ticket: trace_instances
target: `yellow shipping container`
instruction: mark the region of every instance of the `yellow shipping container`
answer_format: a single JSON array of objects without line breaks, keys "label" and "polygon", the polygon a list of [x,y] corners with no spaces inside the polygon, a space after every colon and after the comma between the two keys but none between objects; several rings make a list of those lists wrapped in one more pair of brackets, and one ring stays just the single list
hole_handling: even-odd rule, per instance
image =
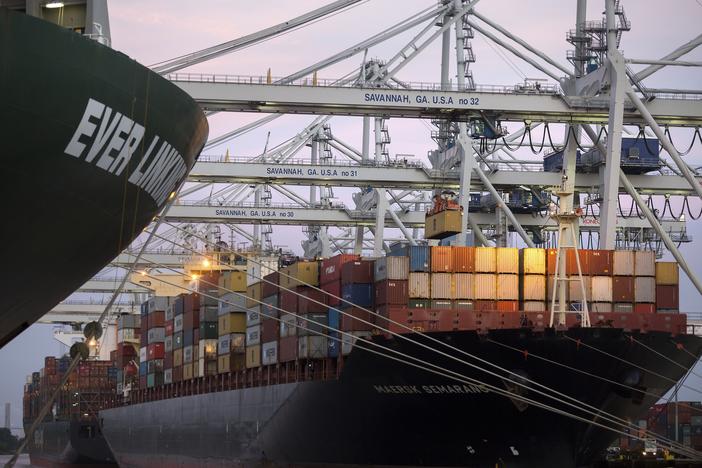
[{"label": "yellow shipping container", "polygon": [[189,363],[188,364],[184,364],[182,367],[183,371],[183,380],[192,380],[194,375],[193,369],[193,365]]},{"label": "yellow shipping container", "polygon": [[475,247],[475,272],[496,273],[496,248],[492,247]]},{"label": "yellow shipping container", "polygon": [[252,346],[246,346],[246,367],[251,368],[260,367],[261,363],[261,349],[260,345],[256,345]]},{"label": "yellow shipping container", "polygon": [[248,286],[246,291],[247,295],[247,299],[246,306],[249,307],[253,307],[259,304],[262,299],[262,282],[258,282]]},{"label": "yellow shipping container", "polygon": [[308,285],[319,286],[319,263],[316,261],[301,261],[280,270],[280,286],[287,288],[292,288],[303,285]]},{"label": "yellow shipping container", "polygon": [[521,274],[527,274],[546,275],[546,250],[539,248],[525,248],[520,250]]},{"label": "yellow shipping container", "polygon": [[496,269],[497,273],[510,273],[515,274],[519,273],[519,249],[515,248],[496,248]]},{"label": "yellow shipping container", "polygon": [[247,289],[247,276],[246,271],[227,271],[219,278],[225,278],[223,279],[225,289],[232,291],[239,292],[245,292]]},{"label": "yellow shipping container", "polygon": [[175,367],[183,365],[183,350],[184,349],[181,348],[173,350],[173,366]]},{"label": "yellow shipping container", "polygon": [[675,285],[679,284],[679,268],[677,262],[656,262],[655,267],[655,272],[656,284],[661,285]]},{"label": "yellow shipping container", "polygon": [[522,278],[522,301],[546,301],[546,276],[542,275],[524,275]]},{"label": "yellow shipping container", "polygon": [[426,216],[425,221],[425,238],[430,239],[441,239],[461,232],[461,212],[458,210],[447,210],[430,216]]},{"label": "yellow shipping container", "polygon": [[233,333],[245,333],[246,329],[246,312],[233,312],[218,316],[218,330],[219,336],[227,335]]},{"label": "yellow shipping container", "polygon": [[228,354],[224,355],[218,356],[218,363],[217,365],[218,373],[229,373],[230,371],[230,356],[231,355]]},{"label": "yellow shipping container", "polygon": [[519,299],[519,275],[515,274],[497,274],[497,283],[496,290],[497,300],[507,300],[514,301]]}]

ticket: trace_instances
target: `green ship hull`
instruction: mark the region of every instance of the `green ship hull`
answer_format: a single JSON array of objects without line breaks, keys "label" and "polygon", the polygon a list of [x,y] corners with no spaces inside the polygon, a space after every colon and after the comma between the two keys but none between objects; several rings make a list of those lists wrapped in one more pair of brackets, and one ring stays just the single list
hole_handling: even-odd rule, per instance
[{"label": "green ship hull", "polygon": [[32,17],[0,8],[0,161],[3,177],[0,193],[3,201],[2,259],[6,267],[0,299],[0,347],[19,334],[106,265],[128,245],[166,204],[170,195],[182,184],[207,139],[208,125],[203,112],[189,96],[160,76],[125,55],[71,31]]}]

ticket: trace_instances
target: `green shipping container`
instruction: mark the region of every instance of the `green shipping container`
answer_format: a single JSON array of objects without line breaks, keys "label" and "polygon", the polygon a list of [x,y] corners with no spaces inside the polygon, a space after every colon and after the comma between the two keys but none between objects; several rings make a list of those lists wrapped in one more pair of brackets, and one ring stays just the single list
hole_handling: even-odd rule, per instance
[{"label": "green shipping container", "polygon": [[212,322],[200,322],[200,339],[218,339],[219,335],[218,334],[218,321]]}]

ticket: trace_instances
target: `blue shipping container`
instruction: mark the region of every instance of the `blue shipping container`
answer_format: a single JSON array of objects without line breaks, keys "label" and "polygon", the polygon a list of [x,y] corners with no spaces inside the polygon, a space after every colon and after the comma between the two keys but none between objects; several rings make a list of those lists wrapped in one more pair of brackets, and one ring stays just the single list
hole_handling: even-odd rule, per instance
[{"label": "blue shipping container", "polygon": [[339,329],[340,327],[340,313],[337,309],[330,307],[328,310],[328,324],[331,328],[335,329]]},{"label": "blue shipping container", "polygon": [[431,247],[427,245],[412,246],[396,244],[396,245],[392,247],[389,256],[409,256],[409,272],[431,272]]},{"label": "blue shipping container", "polygon": [[140,362],[139,365],[139,375],[142,376],[147,375],[148,365],[146,361],[144,362]]},{"label": "blue shipping container", "polygon": [[350,302],[354,305],[364,307],[369,307],[373,305],[373,284],[366,284],[356,283],[354,284],[342,285],[342,298],[345,300]]},{"label": "blue shipping container", "polygon": [[194,345],[193,344],[194,338],[194,334],[192,329],[188,329],[190,330],[183,330],[183,346],[185,347]]},{"label": "blue shipping container", "polygon": [[339,340],[340,336],[339,331],[329,331],[328,333],[330,337],[327,341],[328,345],[328,357],[334,358],[339,356],[339,350],[341,345]]}]

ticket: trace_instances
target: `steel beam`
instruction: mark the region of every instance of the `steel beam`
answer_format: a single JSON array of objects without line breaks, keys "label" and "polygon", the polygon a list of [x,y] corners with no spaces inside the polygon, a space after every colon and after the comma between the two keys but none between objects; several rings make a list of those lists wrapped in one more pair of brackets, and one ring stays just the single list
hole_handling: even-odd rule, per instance
[{"label": "steel beam", "polygon": [[[441,84],[427,85],[430,89],[396,89],[361,87],[251,84],[236,77],[224,77],[221,82],[207,81],[207,75],[185,75],[174,77],[173,82],[190,95],[206,110],[339,115],[367,115],[388,118],[395,117],[418,118],[446,118],[456,121],[479,117],[481,112],[488,112],[503,121],[518,121],[604,124],[608,119],[608,101],[604,99],[567,99],[555,93],[521,94],[508,87],[480,87],[474,91],[461,90],[451,91],[441,90]],[[649,110],[657,121],[674,125],[702,126],[702,99],[669,99],[660,97],[649,103]],[[624,125],[639,125],[645,121],[629,104],[624,115]]]},{"label": "steel beam", "polygon": [[[663,61],[675,60],[678,58],[690,52],[700,45],[702,44],[702,33],[695,38],[679,47],[660,59]],[[635,76],[636,81],[640,81],[651,75],[665,66],[663,65],[652,65],[637,73]]]}]

